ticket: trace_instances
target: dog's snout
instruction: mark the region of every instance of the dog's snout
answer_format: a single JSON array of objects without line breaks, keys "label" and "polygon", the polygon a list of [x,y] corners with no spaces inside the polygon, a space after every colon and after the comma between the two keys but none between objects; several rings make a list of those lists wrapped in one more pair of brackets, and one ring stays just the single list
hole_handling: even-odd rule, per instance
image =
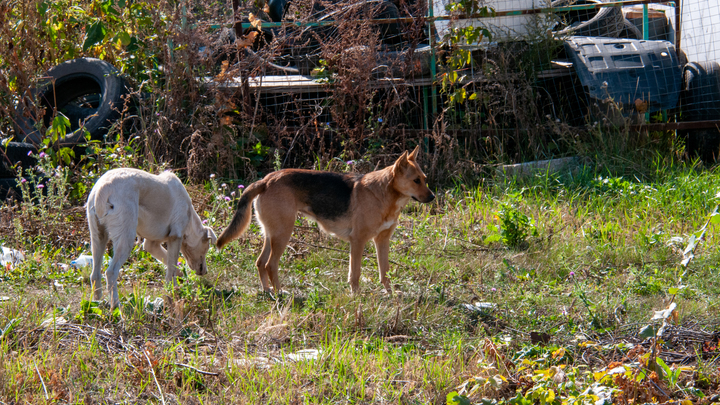
[{"label": "dog's snout", "polygon": [[418,198],[414,196],[411,196],[413,200],[423,203],[428,203],[434,200],[435,196],[432,192],[428,190],[428,192],[425,196],[421,196]]}]

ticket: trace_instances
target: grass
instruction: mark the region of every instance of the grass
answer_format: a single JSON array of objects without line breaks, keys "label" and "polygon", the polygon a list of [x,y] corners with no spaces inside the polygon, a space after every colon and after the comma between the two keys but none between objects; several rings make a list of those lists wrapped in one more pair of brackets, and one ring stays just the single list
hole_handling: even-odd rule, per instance
[{"label": "grass", "polygon": [[[463,125],[450,119],[466,110],[482,118],[483,137],[439,136],[433,140],[391,135],[357,122],[405,129],[393,116],[405,116],[409,92],[379,102],[367,92],[366,59],[339,77],[331,97],[321,104],[335,122],[330,143],[315,135],[299,137],[284,119],[262,122],[273,113],[246,97],[230,102],[227,95],[202,85],[198,78],[221,73],[221,62],[197,54],[218,38],[206,25],[230,19],[228,4],[166,1],[33,0],[5,5],[0,28],[9,44],[0,48],[0,66],[8,80],[0,80],[0,132],[12,136],[15,103],[46,69],[77,56],[99,57],[120,68],[138,97],[103,144],[92,144],[84,156],[71,157],[74,151],[46,146],[20,203],[0,208],[0,245],[25,251],[26,261],[0,270],[0,403],[435,403],[637,403],[676,400],[710,403],[719,388],[717,336],[719,286],[717,230],[712,224],[687,268],[681,265],[683,253],[716,205],[720,178],[716,170],[664,158],[682,154],[682,144],[670,133],[637,134],[592,124],[580,132],[523,105],[534,84],[505,79],[506,69],[488,57],[489,87],[475,86],[486,94],[456,111],[448,108],[436,134],[457,126],[480,129],[471,113]],[[365,171],[419,142],[434,150],[425,167],[432,179],[458,178],[456,187],[437,189],[438,198],[430,205],[409,204],[390,246],[392,298],[379,285],[372,244],[367,245],[360,295],[351,296],[347,285],[348,245],[320,233],[317,226],[301,218],[280,266],[286,294],[276,297],[260,294],[254,262],[261,244],[257,225],[222,252],[209,251],[209,274],[200,279],[188,271],[176,290],[163,286],[164,267],[137,248],[123,268],[119,282],[123,309],[111,313],[105,302],[90,302],[89,269],[66,266],[79,255],[90,253],[83,204],[94,181],[109,168],[129,166],[157,172],[167,167],[180,171],[201,217],[218,231],[228,224],[240,189],[236,179],[210,177],[210,173],[249,179],[281,165]],[[522,181],[484,173],[490,164],[551,156],[590,156],[596,165],[569,176],[539,175]],[[660,340],[639,336],[644,325],[661,326],[664,320],[651,317],[675,303]],[[255,58],[221,74],[256,76],[260,70]],[[293,104],[298,125],[319,128],[316,112],[301,114]],[[345,47],[369,44],[364,35],[352,35]],[[272,44],[259,51],[269,55],[277,48]]]},{"label": "grass", "polygon": [[[710,397],[720,382],[714,355],[717,341],[660,341],[660,351],[694,356],[689,367],[651,376],[650,343],[637,335],[653,314],[673,301],[678,305],[669,327],[715,330],[720,290],[717,231],[712,225],[686,270],[680,264],[689,236],[702,227],[716,202],[720,179],[715,171],[680,165],[658,166],[654,176],[642,179],[599,176],[589,169],[572,178],[543,175],[522,181],[496,178],[479,188],[463,187],[440,191],[432,205],[409,204],[392,241],[390,277],[396,294],[388,296],[379,284],[372,244],[367,245],[360,295],[352,296],[346,283],[348,246],[320,232],[315,225],[301,218],[281,264],[281,279],[287,294],[275,297],[259,293],[254,261],[262,244],[255,224],[245,237],[225,250],[209,252],[209,274],[201,279],[189,271],[178,289],[166,290],[162,282],[164,267],[138,248],[123,268],[119,283],[123,308],[115,313],[89,300],[88,269],[63,268],[76,254],[87,253],[87,232],[75,223],[76,237],[64,240],[22,234],[7,216],[13,208],[5,207],[3,245],[24,249],[28,260],[1,273],[4,301],[0,303],[0,363],[0,399],[7,403],[76,403],[137,402],[172,403],[461,403],[465,400],[515,403],[595,402],[608,389],[616,402]],[[211,178],[204,187],[188,187],[202,216],[221,229],[232,213],[232,203],[221,198],[230,188]],[[520,231],[502,223],[500,206],[526,219],[520,242],[510,249],[499,234]],[[615,362],[628,370],[615,378],[602,373]],[[550,340],[532,338],[547,333]]]}]

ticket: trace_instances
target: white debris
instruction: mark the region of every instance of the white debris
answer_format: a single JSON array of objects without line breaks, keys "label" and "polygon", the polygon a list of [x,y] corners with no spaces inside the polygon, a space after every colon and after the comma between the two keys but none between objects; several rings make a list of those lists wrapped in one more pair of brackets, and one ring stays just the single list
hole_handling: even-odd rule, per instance
[{"label": "white debris", "polygon": [[19,264],[26,259],[22,252],[18,250],[12,249],[2,246],[2,257],[0,257],[0,264],[4,267],[10,265],[11,267]]},{"label": "white debris", "polygon": [[68,322],[64,317],[57,317],[53,316],[53,317],[47,319],[42,322],[40,326],[46,328],[50,326],[64,324]]},{"label": "white debris", "polygon": [[79,268],[87,266],[92,266],[93,262],[93,258],[92,255],[81,255],[73,261],[72,260],[70,264],[72,267]]},{"label": "white debris", "polygon": [[285,355],[285,358],[289,360],[294,362],[298,362],[308,360],[318,360],[320,353],[320,351],[316,349],[304,349],[296,352]]}]

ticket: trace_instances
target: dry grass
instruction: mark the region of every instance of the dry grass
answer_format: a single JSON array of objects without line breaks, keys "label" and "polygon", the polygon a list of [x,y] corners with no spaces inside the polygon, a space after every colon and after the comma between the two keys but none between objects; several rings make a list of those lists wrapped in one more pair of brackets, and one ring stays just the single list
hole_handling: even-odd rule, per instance
[{"label": "dry grass", "polygon": [[[506,73],[523,64],[521,48],[472,55],[485,78],[467,85],[482,96],[455,109],[443,108],[429,123],[432,133],[420,133],[402,121],[423,109],[405,76],[388,95],[375,90],[377,51],[383,47],[376,28],[353,19],[369,10],[358,10],[340,22],[338,36],[315,43],[331,77],[319,99],[282,99],[288,115],[280,115],[245,83],[233,93],[221,92],[200,78],[252,77],[268,73],[274,60],[289,47],[310,44],[300,30],[289,29],[252,47],[257,57],[233,48],[231,53],[201,53],[202,46],[216,51],[217,34],[209,25],[230,20],[226,3],[116,2],[121,19],[115,22],[99,1],[32,2],[0,3],[0,132],[11,134],[14,102],[45,70],[71,56],[99,56],[123,69],[135,91],[135,107],[126,109],[109,142],[64,165],[53,156],[38,160],[39,172],[56,173],[44,194],[27,193],[23,201],[0,208],[0,243],[26,252],[25,262],[0,270],[0,401],[7,403],[447,403],[447,395],[455,390],[477,402],[483,397],[505,404],[515,397],[539,404],[552,391],[557,399],[596,403],[588,391],[604,387],[618,389],[612,398],[623,403],[685,397],[703,404],[718,391],[717,354],[718,251],[716,229],[711,228],[685,275],[679,263],[692,234],[702,226],[716,201],[718,173],[674,160],[682,150],[665,134],[630,134],[598,124],[580,130],[548,118],[531,106],[539,97],[528,74]],[[395,295],[390,298],[377,283],[372,247],[365,254],[361,294],[350,296],[346,283],[348,247],[301,218],[281,264],[281,279],[288,293],[278,298],[259,293],[254,261],[262,243],[255,224],[244,239],[209,255],[210,275],[200,279],[189,272],[175,291],[161,283],[164,267],[136,248],[119,279],[123,309],[111,314],[104,303],[89,302],[88,269],[63,266],[89,249],[82,203],[95,178],[111,167],[132,166],[156,172],[168,166],[185,178],[196,209],[218,231],[228,223],[241,186],[274,168],[293,167],[366,172],[393,162],[398,152],[423,143],[425,165],[439,193],[433,205],[408,205],[392,242],[391,273]],[[568,176],[540,175],[524,180],[504,179],[496,173],[497,162],[569,154],[591,157],[594,165]],[[639,328],[671,301],[679,304],[656,353],[681,376],[673,380],[648,361],[652,342],[638,336]],[[84,28],[104,17],[110,30],[136,32],[145,43],[140,53],[107,39],[83,51]],[[421,20],[406,28],[407,41],[415,47],[424,36]],[[297,3],[296,21],[308,21],[310,8]],[[401,13],[424,12],[419,5],[401,2]],[[620,364],[627,372],[615,378],[601,373]],[[511,247],[506,242],[518,228],[527,234]],[[145,7],[141,16],[131,14],[130,4]],[[392,66],[406,73],[412,66]]]},{"label": "dry grass", "polygon": [[[614,361],[630,366],[640,347],[648,354],[649,343],[638,336],[640,327],[672,298],[668,291],[679,284],[679,262],[688,233],[700,227],[710,202],[698,190],[719,188],[718,176],[675,167],[649,182],[538,178],[526,183],[498,182],[483,188],[442,192],[434,205],[409,205],[393,240],[391,274],[395,295],[389,298],[376,281],[373,249],[367,251],[360,295],[350,296],[346,283],[347,245],[319,232],[316,226],[301,219],[281,265],[281,279],[288,294],[278,298],[260,294],[253,263],[262,243],[256,225],[246,237],[222,252],[210,251],[210,275],[201,279],[189,273],[178,289],[171,291],[162,288],[163,266],[138,249],[123,269],[120,285],[123,310],[112,315],[104,305],[88,302],[87,269],[63,270],[52,263],[67,262],[83,239],[76,238],[55,244],[61,250],[39,249],[25,233],[28,261],[3,273],[4,293],[11,299],[0,303],[0,355],[5,366],[0,374],[0,395],[3,401],[114,402],[199,403],[445,403],[447,394],[456,390],[477,400],[483,396],[506,402],[519,392],[528,399],[544,388],[568,399],[576,391],[540,377],[543,368],[563,365],[581,392],[595,381],[587,372],[601,370]],[[691,363],[692,371],[680,371],[680,386],[660,376],[657,394],[672,398],[716,392],[720,380],[715,371],[716,300],[718,294],[714,227],[700,246],[677,296],[677,315],[667,330],[659,354],[669,364]],[[504,203],[533,218],[538,233],[516,250],[485,240],[501,227],[497,209]],[[205,188],[189,187],[197,209],[220,229],[229,219],[233,207],[215,197],[227,190],[213,180]],[[624,390],[622,395],[630,395],[637,387],[606,381],[602,384]],[[486,309],[469,310],[465,305],[483,301]],[[533,336],[548,333],[549,343],[541,343]],[[491,378],[506,382],[482,385]],[[699,391],[681,390],[688,383]]]}]

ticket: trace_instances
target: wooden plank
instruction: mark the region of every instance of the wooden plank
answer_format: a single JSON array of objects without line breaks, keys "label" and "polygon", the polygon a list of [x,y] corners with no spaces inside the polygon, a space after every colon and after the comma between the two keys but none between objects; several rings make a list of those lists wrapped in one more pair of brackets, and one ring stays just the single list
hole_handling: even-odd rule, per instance
[{"label": "wooden plank", "polygon": [[636,131],[655,131],[678,130],[705,129],[720,128],[720,120],[713,120],[711,121],[703,121],[681,122],[659,123],[652,123],[631,125],[629,129]]},{"label": "wooden plank", "polygon": [[[332,84],[327,83],[310,76],[296,75],[275,75],[271,76],[252,77],[248,79],[248,85],[250,89],[257,90],[261,93],[279,94],[326,91],[332,88]],[[385,88],[390,88],[400,86],[404,86],[419,87],[432,85],[432,78],[423,78],[408,80],[400,78],[382,78],[384,79],[370,80],[369,85],[372,89]],[[220,89],[233,90],[240,88],[242,85],[242,78],[238,77],[221,81],[217,81],[209,77],[203,79],[204,83],[216,86]]]}]

